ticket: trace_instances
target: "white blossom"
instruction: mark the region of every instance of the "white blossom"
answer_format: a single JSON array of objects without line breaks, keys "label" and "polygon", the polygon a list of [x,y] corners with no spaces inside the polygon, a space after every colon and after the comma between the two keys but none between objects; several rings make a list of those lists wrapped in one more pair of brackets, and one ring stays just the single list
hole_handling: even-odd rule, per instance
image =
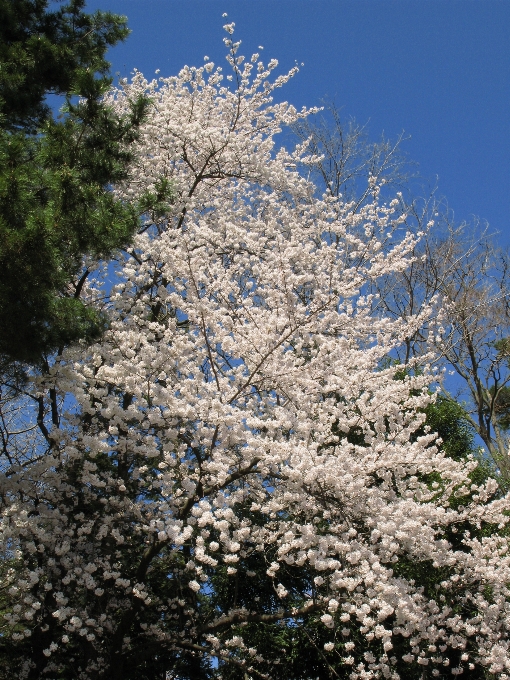
[{"label": "white blossom", "polygon": [[[299,170],[307,160],[307,144],[290,151],[276,146],[277,133],[310,113],[273,100],[273,93],[297,73],[297,67],[271,80],[277,61],[251,63],[237,56],[239,44],[227,39],[234,86],[226,87],[221,70],[209,62],[198,68],[184,67],[177,76],[148,82],[138,73],[107,98],[116,111],[124,114],[140,92],[149,95],[152,105],[133,150],[136,161],[115,194],[128,204],[169,182],[173,196],[161,213],[146,214],[131,246],[109,267],[114,286],[103,286],[107,265],[95,263],[96,273],[84,287],[84,301],[101,306],[108,321],[104,336],[94,344],[68,347],[45,374],[30,376],[23,407],[34,425],[25,441],[17,440],[8,473],[2,477],[2,539],[17,562],[5,585],[17,608],[8,613],[13,642],[24,638],[19,621],[29,633],[47,624],[47,675],[52,677],[51,656],[87,644],[91,657],[80,678],[95,678],[105,651],[119,659],[140,631],[169,657],[198,649],[227,660],[229,646],[255,666],[265,661],[234,632],[266,613],[257,594],[248,605],[205,612],[199,601],[213,589],[207,573],[228,574],[229,589],[246,575],[252,588],[259,578],[282,599],[271,611],[276,621],[313,615],[330,629],[339,617],[350,677],[391,677],[387,654],[397,638],[406,646],[405,661],[432,665],[420,649],[469,649],[469,661],[502,678],[510,669],[508,649],[510,562],[507,532],[478,538],[463,527],[508,526],[509,502],[492,481],[472,488],[469,475],[477,462],[460,463],[445,456],[431,431],[420,434],[433,380],[431,355],[401,380],[398,366],[387,365],[386,358],[430,318],[430,308],[406,319],[392,319],[366,294],[368,283],[411,266],[415,237],[405,233],[389,248],[385,234],[404,228],[405,217],[380,202],[377,178],[370,179],[370,199],[356,208],[329,193],[322,194]],[[400,560],[420,562],[443,575],[435,597],[396,568]],[[317,593],[301,592],[302,608],[294,607],[285,584],[287,569],[305,567]],[[346,640],[354,631],[385,653],[355,665],[355,644]],[[461,494],[463,507],[449,503]],[[454,546],[448,539],[459,526]],[[230,36],[235,24],[224,25]]]}]

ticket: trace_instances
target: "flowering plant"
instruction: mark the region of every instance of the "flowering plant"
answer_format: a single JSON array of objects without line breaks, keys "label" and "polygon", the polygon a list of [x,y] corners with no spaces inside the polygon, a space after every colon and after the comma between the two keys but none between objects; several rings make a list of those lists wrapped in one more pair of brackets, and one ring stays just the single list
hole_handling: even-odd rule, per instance
[{"label": "flowering plant", "polygon": [[[508,499],[496,497],[496,483],[472,484],[469,475],[475,465],[446,458],[431,432],[419,432],[430,396],[431,356],[398,380],[398,367],[381,363],[430,313],[404,320],[387,319],[366,291],[367,283],[408,265],[414,237],[404,234],[395,246],[394,234],[403,224],[393,205],[380,203],[377,183],[370,183],[371,198],[358,209],[327,193],[322,196],[295,168],[310,161],[305,143],[290,151],[275,148],[274,135],[307,113],[271,97],[297,70],[271,81],[275,60],[266,67],[256,54],[246,63],[231,38],[227,38],[234,88],[225,87],[220,67],[184,68],[177,77],[148,82],[139,74],[111,95],[111,105],[122,111],[139,92],[150,93],[153,111],[142,130],[130,179],[116,189],[127,201],[171,183],[173,203],[148,215],[131,249],[116,261],[118,280],[107,297],[99,283],[85,286],[84,298],[104,306],[110,328],[97,345],[70,348],[25,392],[35,408],[33,429],[11,436],[1,494],[4,544],[12,567],[6,576],[12,605],[6,616],[6,633],[28,658],[19,662],[19,677],[132,678],[169,671],[176,677],[199,677],[213,657],[251,677],[275,677],[277,658],[266,658],[243,640],[243,628],[281,621],[298,628],[305,617],[314,615],[327,632],[324,653],[337,650],[350,678],[396,677],[395,639],[409,645],[404,660],[436,676],[444,671],[448,649],[463,650],[454,673],[482,664],[502,678],[508,677],[508,541],[503,532],[481,540],[470,528],[487,524],[507,527]],[[433,594],[395,568],[404,560],[422,563],[445,576]],[[355,626],[369,651],[356,659],[348,633]],[[458,527],[462,533],[456,548],[444,536]],[[466,497],[465,506],[449,504],[453,495]]]}]

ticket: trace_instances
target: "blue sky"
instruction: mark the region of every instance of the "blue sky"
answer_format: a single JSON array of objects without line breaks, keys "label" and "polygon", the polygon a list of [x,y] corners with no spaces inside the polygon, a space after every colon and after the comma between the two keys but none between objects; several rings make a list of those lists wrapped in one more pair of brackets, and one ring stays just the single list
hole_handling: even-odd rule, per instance
[{"label": "blue sky", "polygon": [[346,119],[351,116],[361,123],[369,122],[370,136],[374,141],[383,132],[391,138],[404,131],[411,137],[404,146],[410,158],[418,163],[422,177],[433,183],[438,175],[440,193],[446,196],[458,222],[474,214],[488,221],[492,230],[501,231],[500,242],[510,246],[510,0],[271,0],[89,0],[87,10],[108,9],[127,16],[132,33],[125,43],[109,51],[113,71],[127,77],[135,67],[151,78],[159,67],[162,77],[176,74],[184,64],[200,66],[206,54],[217,64],[224,64],[223,11],[236,24],[235,39],[243,41],[240,53],[250,56],[262,44],[264,60],[279,59],[281,73],[304,61],[301,71],[281,92],[281,97],[299,107],[317,105],[325,96],[335,101]]}]

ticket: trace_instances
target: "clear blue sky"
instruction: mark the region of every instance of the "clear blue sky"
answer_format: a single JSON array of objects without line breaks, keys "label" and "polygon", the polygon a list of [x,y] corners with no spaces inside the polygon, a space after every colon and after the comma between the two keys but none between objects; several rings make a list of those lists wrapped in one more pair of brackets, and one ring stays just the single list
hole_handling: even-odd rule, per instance
[{"label": "clear blue sky", "polygon": [[421,176],[432,181],[438,175],[440,192],[446,196],[459,221],[475,214],[488,221],[492,229],[502,232],[501,243],[510,244],[510,0],[88,0],[87,9],[108,9],[127,16],[132,33],[126,42],[109,53],[113,71],[127,77],[135,66],[150,78],[159,67],[162,77],[176,74],[184,64],[200,66],[206,54],[217,64],[224,64],[223,11],[236,25],[235,38],[242,41],[240,53],[249,56],[262,44],[264,59],[277,58],[282,73],[297,63],[305,62],[298,75],[281,92],[281,96],[298,107],[316,105],[326,96],[342,107],[343,115],[368,123],[374,140],[383,132],[392,138],[404,130],[412,138],[404,145],[411,159],[418,163]]}]

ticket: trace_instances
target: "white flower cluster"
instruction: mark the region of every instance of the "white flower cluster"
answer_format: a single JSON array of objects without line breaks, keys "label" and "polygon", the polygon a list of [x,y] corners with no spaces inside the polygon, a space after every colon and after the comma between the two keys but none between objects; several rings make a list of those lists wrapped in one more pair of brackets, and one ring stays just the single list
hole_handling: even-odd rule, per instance
[{"label": "white flower cluster", "polygon": [[[466,650],[455,673],[479,663],[504,679],[510,671],[508,648],[510,560],[506,535],[478,539],[468,527],[508,525],[508,499],[495,497],[496,487],[471,485],[468,466],[449,459],[434,445],[434,433],[417,436],[430,395],[428,365],[400,380],[395,367],[381,368],[382,360],[428,316],[396,321],[374,312],[374,300],[363,291],[367,282],[406,266],[414,241],[406,234],[393,249],[383,248],[384,236],[402,223],[391,206],[380,205],[374,184],[374,200],[357,210],[328,194],[322,195],[294,169],[306,160],[306,146],[275,152],[275,134],[307,113],[272,101],[272,93],[296,72],[270,80],[276,62],[241,61],[230,41],[230,60],[238,86],[228,90],[219,67],[184,68],[177,77],[148,82],[139,74],[110,98],[120,112],[141,92],[149,93],[153,104],[136,149],[137,160],[126,183],[116,191],[127,202],[156,189],[161,179],[169,180],[174,196],[163,215],[148,215],[129,252],[118,258],[118,279],[105,306],[110,325],[101,343],[69,349],[33,387],[37,410],[51,389],[59,395],[59,419],[52,422],[51,403],[43,417],[50,434],[32,442],[33,455],[2,478],[3,541],[19,551],[9,580],[14,606],[6,617],[15,635],[47,640],[42,653],[49,662],[63,658],[68,648],[88,650],[81,677],[96,677],[108,657],[120,671],[133,650],[134,630],[159,643],[167,656],[197,649],[228,660],[234,652],[251,664],[266,662],[231,629],[265,615],[284,620],[314,611],[336,641],[323,644],[326,652],[345,648],[352,678],[395,677],[389,654],[396,638],[406,641],[408,662],[443,669],[446,649]],[[213,588],[209,580],[221,573],[233,583],[267,581],[277,598],[270,615],[255,598],[247,605],[234,600],[221,612],[212,608],[206,618],[200,602]],[[395,569],[403,559],[425,563],[445,574],[436,597]],[[314,596],[300,608],[285,575],[305,565],[315,575]],[[360,657],[348,636],[354,628],[384,651]],[[455,549],[445,537],[449,528],[463,527]],[[452,493],[466,494],[465,506],[450,507]],[[87,295],[101,297],[92,284]]]}]

